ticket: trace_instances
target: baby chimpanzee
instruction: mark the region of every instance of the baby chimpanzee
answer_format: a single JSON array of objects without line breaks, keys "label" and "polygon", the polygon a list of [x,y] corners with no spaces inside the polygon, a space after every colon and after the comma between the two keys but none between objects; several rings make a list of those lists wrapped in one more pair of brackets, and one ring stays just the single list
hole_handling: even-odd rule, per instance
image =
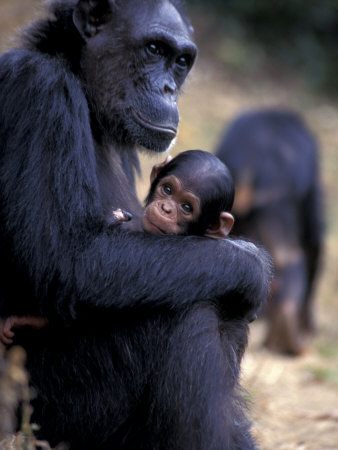
[{"label": "baby chimpanzee", "polygon": [[234,222],[234,218],[230,213],[234,198],[234,186],[232,178],[228,169],[219,159],[210,153],[199,150],[192,150],[181,153],[172,160],[168,159],[162,163],[154,166],[151,173],[151,187],[145,202],[145,208],[142,220],[142,226],[145,231],[158,234],[200,235],[215,238],[223,238],[228,235]]},{"label": "baby chimpanzee", "polygon": [[[232,208],[234,197],[234,186],[232,178],[228,169],[219,159],[210,153],[199,150],[190,150],[180,154],[173,159],[169,157],[163,162],[154,166],[150,176],[151,186],[145,202],[145,207],[142,219],[142,226],[144,231],[155,234],[198,235],[214,238],[223,238],[228,235],[234,222],[234,218],[229,212]],[[112,213],[116,221],[128,221],[132,218],[130,214],[121,210],[117,210]]]},{"label": "baby chimpanzee", "polygon": [[[154,166],[150,176],[151,186],[145,202],[145,207],[142,219],[142,226],[145,232],[156,234],[198,235],[213,238],[225,238],[229,233],[235,220],[230,213],[234,199],[234,184],[228,168],[213,154],[199,150],[190,150],[179,154],[173,160],[169,157],[163,162]],[[13,342],[14,333],[12,329],[27,326],[38,328],[47,325],[47,320],[41,317],[29,316],[18,317],[13,315],[1,323],[0,330],[0,341],[7,345]],[[133,215],[120,209],[113,211],[113,225],[131,220]]]}]

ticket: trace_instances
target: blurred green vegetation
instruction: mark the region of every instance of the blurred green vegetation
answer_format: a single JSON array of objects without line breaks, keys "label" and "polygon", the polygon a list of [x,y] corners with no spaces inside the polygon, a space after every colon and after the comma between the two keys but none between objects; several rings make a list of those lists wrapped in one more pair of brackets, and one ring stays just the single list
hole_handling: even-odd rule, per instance
[{"label": "blurred green vegetation", "polygon": [[315,366],[317,367],[309,367],[308,370],[311,375],[315,381],[320,382],[326,382],[337,385],[338,383],[338,374],[337,372],[326,367],[321,367]]},{"label": "blurred green vegetation", "polygon": [[212,17],[217,23],[217,39],[216,43],[218,55],[229,67],[254,71],[261,70],[271,59],[277,68],[295,72],[314,88],[338,94],[338,80],[336,74],[338,70],[338,0],[332,0],[233,0],[186,0],[189,10],[203,12]]}]

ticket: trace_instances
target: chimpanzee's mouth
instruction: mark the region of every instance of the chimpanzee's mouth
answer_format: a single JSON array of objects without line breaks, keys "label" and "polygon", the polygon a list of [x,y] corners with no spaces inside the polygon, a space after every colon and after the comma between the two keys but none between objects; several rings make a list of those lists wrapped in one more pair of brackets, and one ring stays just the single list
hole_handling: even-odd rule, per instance
[{"label": "chimpanzee's mouth", "polygon": [[157,234],[161,234],[163,235],[168,234],[165,231],[156,224],[154,223],[147,217],[148,222],[150,226]]},{"label": "chimpanzee's mouth", "polygon": [[168,125],[154,123],[147,119],[138,111],[132,108],[131,110],[132,114],[133,117],[136,122],[142,126],[148,129],[169,135],[170,135],[171,139],[175,138],[177,134],[177,129],[172,123]]}]

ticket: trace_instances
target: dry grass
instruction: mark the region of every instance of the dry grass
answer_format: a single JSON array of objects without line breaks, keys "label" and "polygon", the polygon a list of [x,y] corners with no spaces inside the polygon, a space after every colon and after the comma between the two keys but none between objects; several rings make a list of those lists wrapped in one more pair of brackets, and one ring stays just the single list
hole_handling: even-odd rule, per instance
[{"label": "dry grass", "polygon": [[[327,230],[325,263],[316,296],[318,332],[307,354],[299,358],[288,358],[266,352],[260,348],[264,327],[262,323],[253,324],[250,345],[243,364],[243,382],[253,403],[252,410],[255,433],[263,449],[299,449],[315,450],[338,449],[338,301],[337,297],[338,287],[338,205],[335,198],[338,187],[338,105],[331,100],[306,91],[299,83],[289,78],[274,80],[263,75],[256,79],[234,79],[223,69],[217,69],[215,60],[210,64],[204,56],[203,47],[199,60],[180,102],[181,118],[180,134],[172,154],[190,148],[201,148],[212,152],[222,129],[234,115],[249,107],[266,106],[277,106],[290,107],[303,113],[308,123],[318,137],[322,152],[321,165],[326,196],[327,216]],[[6,40],[14,28],[33,15],[30,6],[40,2],[32,0],[0,0],[0,48],[4,49]],[[148,178],[151,165],[161,158],[143,158],[144,178],[139,183],[139,193],[142,198],[148,187]]]}]

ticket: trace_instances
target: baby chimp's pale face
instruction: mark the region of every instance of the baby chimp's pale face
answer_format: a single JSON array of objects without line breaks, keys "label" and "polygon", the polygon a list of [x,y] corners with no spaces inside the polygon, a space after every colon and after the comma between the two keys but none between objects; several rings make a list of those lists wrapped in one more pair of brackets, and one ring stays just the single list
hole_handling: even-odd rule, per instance
[{"label": "baby chimp's pale face", "polygon": [[200,216],[200,199],[192,192],[186,189],[178,178],[174,175],[168,175],[159,181],[156,187],[152,201],[145,209],[142,221],[142,225],[144,230],[154,234],[182,234],[186,233],[190,224],[197,221]]}]

